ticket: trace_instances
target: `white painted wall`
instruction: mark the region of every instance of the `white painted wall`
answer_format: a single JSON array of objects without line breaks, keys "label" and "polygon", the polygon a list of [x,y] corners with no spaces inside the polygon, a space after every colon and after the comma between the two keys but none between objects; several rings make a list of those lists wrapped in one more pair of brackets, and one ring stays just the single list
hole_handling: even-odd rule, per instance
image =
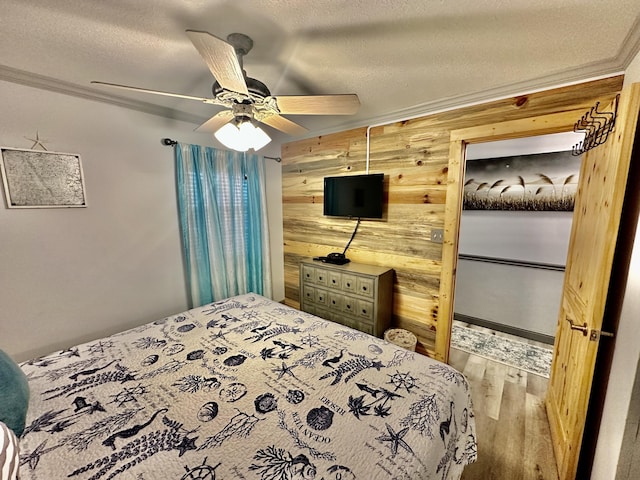
[{"label": "white painted wall", "polygon": [[461,314],[552,337],[555,335],[563,282],[563,272],[489,263],[482,263],[460,259],[458,264],[456,284],[455,314]]},{"label": "white painted wall", "polygon": [[[455,313],[490,321],[494,323],[551,336],[555,334],[560,303],[564,272],[481,262],[471,260],[459,259],[456,277]],[[471,211],[464,210],[461,217],[459,247],[459,253],[500,259],[525,261],[565,266],[573,212],[539,212]],[[468,145],[466,153],[467,161],[471,162],[478,159],[569,150],[582,139],[582,135],[571,132],[564,134],[558,134]]]},{"label": "white painted wall", "polygon": [[[630,403],[633,384],[637,374],[637,367],[640,356],[640,342],[637,335],[640,330],[640,236],[636,233],[632,258],[622,311],[616,339],[612,368],[609,379],[602,420],[595,454],[591,480],[609,480],[615,478]],[[625,73],[624,87],[640,81],[640,52],[631,63]],[[633,402],[640,402],[637,397]]]},{"label": "white painted wall", "polygon": [[[265,159],[265,165],[267,184],[267,197],[271,258],[272,282],[272,298],[277,301],[283,301],[285,297],[284,276],[284,255],[283,224],[282,201],[282,173],[281,164],[273,160]],[[259,152],[262,155],[280,158],[280,144],[269,145]]]},{"label": "white painted wall", "polygon": [[[16,359],[23,360],[141,324],[187,309],[187,302],[177,212],[173,150],[161,144],[160,138],[169,137],[185,142],[213,145],[213,139],[193,133],[194,125],[104,104],[0,81],[0,146],[30,148],[34,143],[26,139],[38,133],[48,150],[82,155],[88,207],[69,209],[6,209],[3,195],[0,210],[0,347]],[[284,298],[282,247],[281,180],[279,163],[267,161],[269,215],[274,255],[274,299]],[[279,156],[279,148],[273,146],[271,152]]]},{"label": "white painted wall", "polygon": [[631,85],[631,84],[640,82],[640,54],[639,52],[631,62],[625,71],[625,76],[623,86],[624,87]]},{"label": "white painted wall", "polygon": [[563,266],[565,265],[573,213],[569,212],[490,211],[464,210],[461,219],[459,253],[465,254],[534,262]]}]

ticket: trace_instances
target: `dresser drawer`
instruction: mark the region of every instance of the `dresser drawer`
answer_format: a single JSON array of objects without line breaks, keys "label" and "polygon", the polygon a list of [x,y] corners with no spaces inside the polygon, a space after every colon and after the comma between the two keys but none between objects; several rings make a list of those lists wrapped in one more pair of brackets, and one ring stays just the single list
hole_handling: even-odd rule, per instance
[{"label": "dresser drawer", "polygon": [[335,289],[341,289],[342,287],[342,276],[340,272],[330,271],[328,277],[328,286]]},{"label": "dresser drawer", "polygon": [[329,311],[323,308],[314,306],[314,311],[313,313],[317,316],[318,316],[327,320],[333,320]]},{"label": "dresser drawer", "polygon": [[355,275],[347,274],[341,274],[342,282],[342,291],[348,292],[355,293],[357,286],[357,278]]},{"label": "dresser drawer", "polygon": [[358,322],[356,328],[361,331],[368,334],[373,335],[374,333],[374,327],[373,323]]},{"label": "dresser drawer", "polygon": [[318,285],[326,286],[328,284],[328,280],[329,272],[326,270],[322,268],[316,268],[315,271],[315,275],[314,282]]},{"label": "dresser drawer", "polygon": [[322,305],[324,306],[328,304],[328,293],[326,290],[319,288],[315,288],[315,301],[318,305]]},{"label": "dresser drawer", "polygon": [[315,270],[316,269],[311,266],[305,265],[303,263],[302,270],[302,278],[303,282],[307,283],[308,282],[314,282],[315,280]]},{"label": "dresser drawer", "polygon": [[356,282],[356,286],[357,292],[361,295],[366,296],[373,299],[374,293],[374,279],[369,277],[357,277]]},{"label": "dresser drawer", "polygon": [[353,298],[349,297],[344,297],[343,299],[342,310],[343,311],[349,314],[354,315],[356,314],[357,310],[357,300]]},{"label": "dresser drawer", "polygon": [[343,309],[344,298],[342,294],[338,292],[329,291],[328,296],[328,304],[329,308],[334,309],[332,310],[342,311]]},{"label": "dresser drawer", "polygon": [[350,317],[346,316],[341,316],[343,317],[338,317],[336,318],[336,322],[346,326],[354,329],[358,329],[358,322],[354,319]]},{"label": "dresser drawer", "polygon": [[357,300],[357,316],[372,321],[374,317],[374,305],[372,302],[363,300]]},{"label": "dresser drawer", "polygon": [[305,284],[303,285],[303,289],[302,296],[303,294],[305,304],[309,304],[310,303],[315,302],[316,290],[312,285]]}]

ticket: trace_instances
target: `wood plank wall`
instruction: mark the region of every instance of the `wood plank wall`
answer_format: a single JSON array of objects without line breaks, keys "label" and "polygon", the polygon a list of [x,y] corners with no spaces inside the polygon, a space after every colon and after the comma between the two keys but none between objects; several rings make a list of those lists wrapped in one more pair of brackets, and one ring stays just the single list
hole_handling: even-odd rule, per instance
[{"label": "wood plank wall", "polygon": [[[372,128],[370,132],[370,173],[384,173],[386,209],[383,220],[363,220],[348,251],[350,261],[392,267],[395,271],[393,317],[393,325],[414,332],[418,338],[418,351],[440,360],[445,358],[444,346],[435,343],[437,329],[442,266],[442,245],[431,241],[431,230],[444,228],[449,160],[450,131],[454,130],[574,110],[588,110],[596,101],[607,102],[622,88],[623,76],[608,78],[458,109]],[[325,176],[361,174],[366,172],[366,140],[367,128],[362,128],[288,143],[282,146],[282,173],[285,286],[285,303],[299,308],[299,263],[302,258],[343,251],[354,229],[355,220],[339,219],[323,216],[323,180]],[[449,328],[449,321],[440,328]]]}]

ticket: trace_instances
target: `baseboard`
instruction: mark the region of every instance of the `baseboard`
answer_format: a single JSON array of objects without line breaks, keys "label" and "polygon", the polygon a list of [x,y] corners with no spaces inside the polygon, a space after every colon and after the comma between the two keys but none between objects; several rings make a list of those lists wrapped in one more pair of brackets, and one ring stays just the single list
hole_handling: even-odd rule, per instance
[{"label": "baseboard", "polygon": [[463,314],[454,313],[454,320],[460,321],[460,322],[472,324],[513,335],[547,344],[553,345],[555,338],[552,336],[515,327]]}]

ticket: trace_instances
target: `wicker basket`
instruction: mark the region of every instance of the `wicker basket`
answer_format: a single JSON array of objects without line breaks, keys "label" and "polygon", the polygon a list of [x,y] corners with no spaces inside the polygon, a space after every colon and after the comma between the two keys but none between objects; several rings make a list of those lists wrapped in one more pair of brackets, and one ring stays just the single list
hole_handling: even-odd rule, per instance
[{"label": "wicker basket", "polygon": [[396,345],[411,351],[415,351],[417,343],[417,338],[412,332],[402,329],[390,329],[385,331],[384,335],[384,339]]}]

